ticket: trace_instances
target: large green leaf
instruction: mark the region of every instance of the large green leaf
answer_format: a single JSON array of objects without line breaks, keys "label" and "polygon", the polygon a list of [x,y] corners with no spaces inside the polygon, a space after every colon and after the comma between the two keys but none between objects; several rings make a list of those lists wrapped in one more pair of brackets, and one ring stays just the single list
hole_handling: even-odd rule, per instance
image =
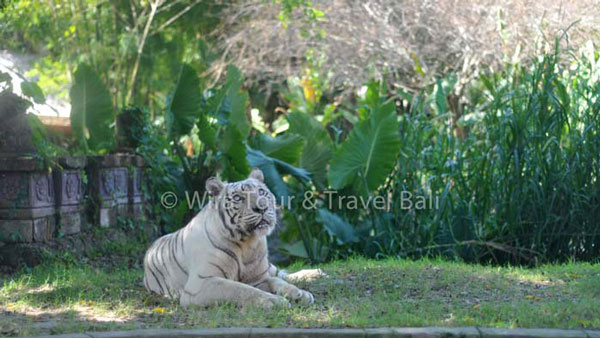
[{"label": "large green leaf", "polygon": [[365,94],[365,104],[370,107],[375,108],[379,105],[382,98],[380,94],[381,90],[381,86],[379,82],[377,81],[372,80],[368,82],[367,86],[367,90]]},{"label": "large green leaf", "polygon": [[217,118],[220,124],[232,124],[236,126],[244,138],[248,137],[250,130],[250,126],[246,114],[246,109],[249,98],[247,92],[242,90],[243,78],[239,70],[233,66],[229,66],[227,72],[226,80],[222,87],[204,92],[206,103],[205,108],[205,112]]},{"label": "large green leaf", "polygon": [[229,181],[237,181],[246,179],[250,171],[250,169],[247,158],[245,141],[243,136],[235,126],[231,125],[225,129],[219,144],[220,149],[223,157],[224,175],[225,179]]},{"label": "large green leaf", "polygon": [[243,78],[240,71],[234,66],[230,65],[227,71],[227,76],[226,89],[227,87],[226,101],[229,105],[229,116],[228,121],[236,126],[239,130],[244,138],[248,137],[250,130],[250,126],[246,114],[246,109],[249,98],[248,93],[242,90]]},{"label": "large green leaf", "polygon": [[347,139],[336,152],[331,163],[329,177],[332,188],[341,189],[356,179],[366,180],[367,190],[372,191],[382,184],[395,165],[400,148],[399,124],[395,111],[395,106],[392,101],[371,112],[368,119],[359,122],[350,133]]},{"label": "large green leaf", "polygon": [[286,116],[290,126],[289,132],[300,135],[305,139],[305,144],[300,158],[299,165],[311,172],[313,181],[319,190],[327,187],[327,166],[332,156],[332,143],[328,134],[322,125],[308,114],[300,112],[294,112]]},{"label": "large green leaf", "polygon": [[295,243],[291,244],[283,244],[281,247],[284,252],[289,255],[292,256],[308,259],[310,257],[309,256],[305,247],[304,243],[301,241],[296,241]]},{"label": "large green leaf", "polygon": [[385,95],[386,89],[385,84],[374,80],[372,80],[367,83],[367,90],[365,94],[365,98],[360,102],[364,105],[358,109],[358,113],[360,120],[364,120],[368,118],[369,114],[370,113],[380,108],[380,107],[385,101]]},{"label": "large green leaf", "polygon": [[258,150],[271,157],[281,160],[290,164],[296,164],[302,152],[305,140],[301,136],[293,134],[286,134],[275,137],[272,137],[266,134],[261,133],[252,138],[250,144],[251,147]]},{"label": "large green leaf", "polygon": [[169,135],[169,139],[174,139],[186,134],[192,129],[201,111],[201,107],[202,101],[200,89],[200,82],[196,72],[191,66],[184,64],[181,68],[176,86],[172,95],[167,103],[167,108],[165,118]]},{"label": "large green leaf", "polygon": [[24,95],[31,98],[36,103],[41,104],[45,103],[45,97],[43,92],[41,88],[34,82],[27,81],[23,81],[21,84],[21,90],[23,94]]},{"label": "large green leaf", "polygon": [[281,248],[283,252],[291,256],[309,259],[313,262],[321,262],[326,260],[328,256],[329,252],[329,248],[325,246],[316,238],[310,238],[305,241],[297,241],[293,243],[289,244],[283,244]]},{"label": "large green leaf", "polygon": [[323,223],[324,227],[329,234],[336,238],[337,243],[341,245],[353,243],[357,243],[359,240],[355,229],[347,222],[343,219],[337,215],[327,210],[323,209],[318,209],[317,221]]},{"label": "large green leaf", "polygon": [[288,205],[288,198],[290,194],[287,184],[283,181],[282,174],[289,174],[304,182],[310,180],[310,173],[304,169],[295,167],[285,162],[268,156],[258,150],[247,147],[247,160],[252,167],[257,167],[261,169],[264,175],[266,184],[276,197],[278,202],[284,205]]},{"label": "large green leaf", "polygon": [[198,137],[206,146],[209,149],[215,150],[217,146],[216,133],[214,124],[210,123],[207,115],[204,112],[200,114],[197,124],[198,130]]},{"label": "large green leaf", "polygon": [[73,132],[79,141],[85,147],[94,150],[106,149],[111,147],[115,138],[114,135],[114,113],[109,92],[97,74],[93,71],[91,67],[85,64],[80,64],[77,69],[74,75],[74,81],[70,91],[71,107],[71,124]]}]

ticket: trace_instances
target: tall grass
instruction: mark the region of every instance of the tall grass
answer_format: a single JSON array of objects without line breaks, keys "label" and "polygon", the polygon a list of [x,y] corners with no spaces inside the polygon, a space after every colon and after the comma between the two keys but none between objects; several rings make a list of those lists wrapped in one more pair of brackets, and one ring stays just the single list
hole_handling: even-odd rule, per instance
[{"label": "tall grass", "polygon": [[[500,72],[482,77],[472,85],[475,103],[467,106],[461,124],[470,132],[463,138],[456,136],[447,110],[437,99],[444,93],[440,81],[432,94],[412,97],[408,110],[401,117],[402,152],[392,178],[380,193],[393,195],[393,210],[380,215],[374,225],[377,236],[365,241],[361,250],[371,255],[379,253],[415,256],[441,255],[461,258],[469,261],[527,263],[573,259],[598,259],[600,251],[600,60],[593,46],[589,45],[582,53],[565,57],[558,49],[535,60],[529,65],[509,64]],[[406,194],[439,197],[439,208],[407,209],[400,202]]]}]

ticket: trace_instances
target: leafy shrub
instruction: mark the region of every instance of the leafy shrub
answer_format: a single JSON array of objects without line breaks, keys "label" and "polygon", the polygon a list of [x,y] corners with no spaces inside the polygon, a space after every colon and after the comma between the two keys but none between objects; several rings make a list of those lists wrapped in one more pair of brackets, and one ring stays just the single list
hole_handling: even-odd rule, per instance
[{"label": "leafy shrub", "polygon": [[[541,56],[529,66],[509,65],[501,72],[484,76],[471,85],[478,96],[477,102],[467,107],[460,125],[471,130],[465,138],[455,134],[456,128],[444,100],[449,92],[441,78],[429,91],[415,96],[400,91],[400,98],[409,100],[408,108],[400,117],[400,155],[393,172],[377,191],[380,196],[392,196],[392,209],[387,211],[369,209],[358,212],[340,211],[350,223],[365,225],[368,231],[361,234],[361,241],[352,245],[352,250],[372,256],[384,255],[423,256],[441,255],[470,261],[527,263],[571,259],[592,259],[598,256],[598,227],[600,188],[598,180],[600,169],[599,109],[598,54],[591,45],[577,57],[561,63],[559,51]],[[412,208],[400,202],[409,195],[426,198],[425,209]],[[341,177],[334,173],[335,159],[330,166],[330,176]]]}]

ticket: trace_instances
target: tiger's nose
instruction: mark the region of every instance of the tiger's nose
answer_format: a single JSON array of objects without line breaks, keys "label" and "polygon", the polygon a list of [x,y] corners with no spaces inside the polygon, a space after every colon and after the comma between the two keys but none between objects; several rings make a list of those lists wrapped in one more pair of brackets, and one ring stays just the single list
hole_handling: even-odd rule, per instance
[{"label": "tiger's nose", "polygon": [[268,207],[266,201],[262,201],[261,199],[257,199],[256,203],[255,204],[252,209],[254,212],[259,213],[264,213]]},{"label": "tiger's nose", "polygon": [[260,204],[258,204],[256,205],[251,209],[255,212],[258,213],[264,213],[267,208],[266,205],[262,206]]}]

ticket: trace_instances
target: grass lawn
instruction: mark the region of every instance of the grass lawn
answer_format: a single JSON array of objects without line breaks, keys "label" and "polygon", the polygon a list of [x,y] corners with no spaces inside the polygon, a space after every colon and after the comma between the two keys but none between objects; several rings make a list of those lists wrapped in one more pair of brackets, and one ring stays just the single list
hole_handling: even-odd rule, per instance
[{"label": "grass lawn", "polygon": [[[509,267],[491,267],[436,260],[413,261],[393,259],[377,261],[358,258],[325,264],[321,267],[328,276],[295,284],[312,292],[316,301],[312,306],[264,311],[256,308],[239,309],[229,305],[201,308],[181,309],[177,304],[149,294],[142,286],[142,273],[139,257],[98,265],[93,260],[81,262],[68,256],[31,269],[26,269],[0,280],[0,335],[25,335],[66,333],[84,331],[148,328],[250,327],[315,327],[454,326],[579,328],[600,328],[600,265],[581,263],[542,266],[532,269]],[[142,251],[112,244],[112,253],[121,251],[122,257],[140,255]],[[287,270],[294,271],[305,267],[296,263]]]}]

